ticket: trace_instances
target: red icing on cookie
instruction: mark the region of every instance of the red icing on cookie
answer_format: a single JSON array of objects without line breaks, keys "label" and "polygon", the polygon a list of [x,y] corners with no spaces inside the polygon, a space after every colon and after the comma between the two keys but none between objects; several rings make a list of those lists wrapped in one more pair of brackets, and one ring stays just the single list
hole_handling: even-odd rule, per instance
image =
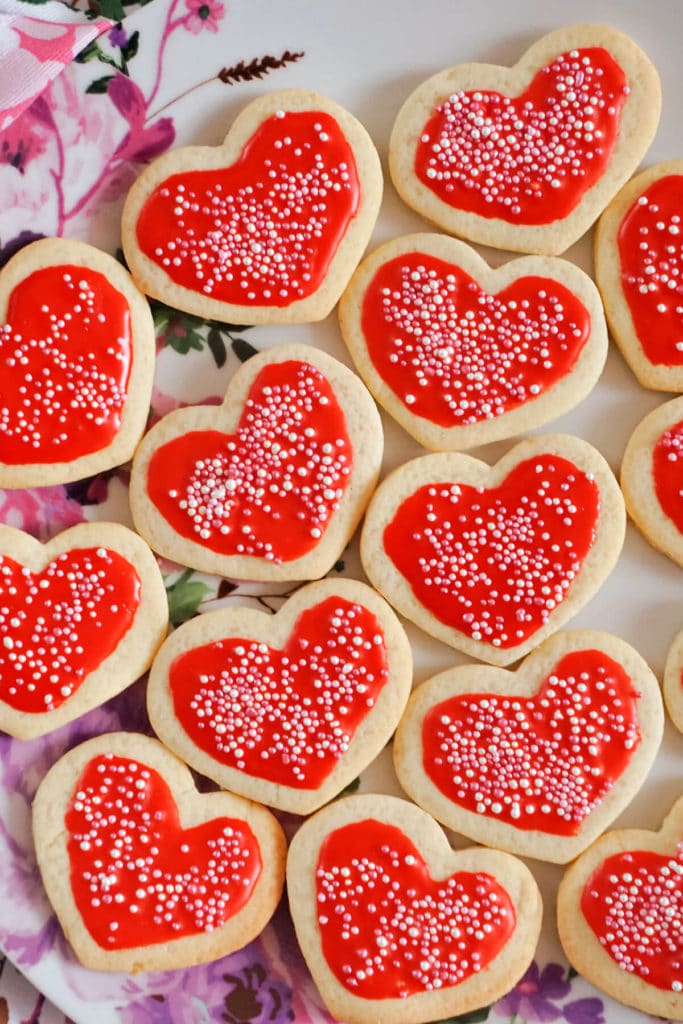
[{"label": "red icing on cookie", "polygon": [[244,821],[222,817],[183,831],[171,791],[162,776],[153,769],[130,758],[104,754],[89,762],[79,779],[65,817],[73,896],[88,932],[102,948],[113,950],[152,945],[217,929],[238,912],[248,900],[262,870],[260,850],[252,830]]},{"label": "red icing on cookie", "polygon": [[514,907],[506,891],[489,873],[459,871],[444,879],[434,880],[420,852],[399,828],[371,819],[345,825],[330,833],[321,846],[316,873],[318,921],[325,960],[339,982],[353,994],[366,999],[384,999],[410,996],[442,987],[458,985],[474,973],[485,968],[501,951],[517,926]]},{"label": "red icing on cookie", "polygon": [[170,667],[169,680],[176,716],[193,742],[223,764],[273,782],[297,788],[315,788],[321,785],[346,751],[356,731],[373,706],[388,677],[386,644],[378,619],[363,606],[333,596],[300,614],[285,646],[280,650],[255,640],[232,638],[197,647],[177,656]]},{"label": "red icing on cookie", "polygon": [[14,288],[9,299],[6,324],[0,327],[0,375],[3,383],[0,401],[0,461],[8,465],[69,462],[109,446],[120,429],[132,363],[132,345],[129,302],[102,274],[82,266],[58,265],[36,270]]},{"label": "red icing on cookie", "polygon": [[657,441],[653,448],[652,457],[652,469],[656,496],[664,513],[674,524],[679,531],[683,532],[683,420],[667,429]]},{"label": "red icing on cookie", "polygon": [[521,644],[546,624],[553,610],[566,598],[576,575],[593,544],[600,505],[599,489],[593,479],[566,459],[548,454],[520,461],[500,485],[489,490],[454,481],[424,485],[402,503],[383,532],[386,554],[406,579],[417,599],[441,622],[475,640],[486,642],[504,649]]},{"label": "red icing on cookie", "polygon": [[56,709],[75,693],[84,680],[114,651],[133,623],[140,601],[141,582],[134,566],[116,552],[102,548],[83,548],[65,552],[52,560],[42,572],[34,573],[6,556],[0,556],[0,699],[19,712],[39,713]]},{"label": "red icing on cookie", "polygon": [[150,458],[147,479],[148,495],[158,510],[179,534],[223,555],[250,555],[278,563],[297,559],[312,549],[324,533],[346,489],[353,466],[354,455],[343,414],[330,383],[318,369],[305,363],[293,360],[266,365],[254,380],[235,434],[229,435],[217,430],[192,431],[160,446]]},{"label": "red icing on cookie", "polygon": [[683,175],[668,175],[655,181],[636,199],[621,223],[617,236],[623,294],[628,305],[636,335],[646,357],[651,363],[668,366],[683,366]]},{"label": "red icing on cookie", "polygon": [[545,277],[521,277],[494,296],[487,293],[457,265],[423,253],[406,253],[382,265],[364,295],[361,324],[373,366],[410,412],[447,428],[493,419],[544,392],[572,370],[590,334],[590,315],[581,302],[564,286]]},{"label": "red icing on cookie", "polygon": [[582,650],[563,656],[532,698],[490,693],[473,693],[449,698],[432,707],[423,720],[422,737],[424,770],[435,785],[452,801],[466,809],[519,828],[566,836],[577,835],[584,819],[612,787],[627,766],[640,740],[637,713],[638,691],[622,666],[599,650]]},{"label": "red icing on cookie", "polygon": [[561,54],[538,72],[523,93],[511,98],[492,91],[457,91],[440,104],[426,124],[416,148],[415,171],[420,181],[448,205],[488,218],[499,218],[511,223],[542,225],[566,217],[605,172],[618,135],[621,110],[629,90],[624,72],[605,48],[589,47]]},{"label": "red icing on cookie", "polygon": [[625,971],[660,989],[677,993],[683,992],[683,842],[675,854],[668,856],[646,850],[634,850],[614,854],[602,862],[586,883],[581,896],[581,910],[589,925],[608,955]]},{"label": "red icing on cookie", "polygon": [[138,247],[177,284],[218,301],[241,305],[285,307],[317,291],[359,206],[360,189],[353,152],[335,118],[320,111],[279,112],[264,120],[245,146],[236,162],[226,168],[186,171],[173,175],[156,187],[141,210],[136,229]]}]

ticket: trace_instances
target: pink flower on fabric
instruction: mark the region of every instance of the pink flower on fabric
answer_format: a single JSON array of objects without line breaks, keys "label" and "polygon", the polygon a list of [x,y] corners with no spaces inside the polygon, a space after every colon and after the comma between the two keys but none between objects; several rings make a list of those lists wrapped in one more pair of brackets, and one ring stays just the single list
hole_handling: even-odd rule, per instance
[{"label": "pink flower on fabric", "polygon": [[2,14],[0,22],[0,121],[0,130],[7,128],[19,115],[72,60],[79,51],[112,24],[107,19],[98,19],[95,23],[86,21],[57,23],[31,17]]},{"label": "pink flower on fabric", "polygon": [[66,487],[61,485],[19,490],[0,490],[0,522],[21,529],[42,541],[46,540],[65,529],[86,520],[79,502],[70,498]]},{"label": "pink flower on fabric", "polygon": [[185,25],[192,33],[197,34],[206,28],[213,32],[218,32],[219,24],[225,13],[225,6],[217,0],[186,0],[186,6],[189,12],[186,18]]}]

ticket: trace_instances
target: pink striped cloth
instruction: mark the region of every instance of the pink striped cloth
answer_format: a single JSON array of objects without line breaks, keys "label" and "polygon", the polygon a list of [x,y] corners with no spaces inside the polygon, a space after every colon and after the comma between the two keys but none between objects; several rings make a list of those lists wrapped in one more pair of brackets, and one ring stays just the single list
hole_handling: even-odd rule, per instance
[{"label": "pink striped cloth", "polygon": [[112,27],[112,22],[102,16],[90,21],[83,12],[71,9],[57,0],[48,0],[44,3],[27,2],[23,0],[0,0],[0,131],[8,127],[12,122],[74,58],[92,40]]}]

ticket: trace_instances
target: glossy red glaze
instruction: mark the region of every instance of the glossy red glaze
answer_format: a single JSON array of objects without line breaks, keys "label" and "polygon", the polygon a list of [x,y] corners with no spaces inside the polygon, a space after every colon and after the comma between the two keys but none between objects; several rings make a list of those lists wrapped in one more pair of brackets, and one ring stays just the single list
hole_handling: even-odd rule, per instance
[{"label": "glossy red glaze", "polygon": [[321,846],[316,871],[317,913],[324,958],[338,981],[354,995],[373,1000],[407,997],[425,991],[458,985],[494,960],[514,932],[516,921],[515,907],[503,886],[489,873],[460,871],[440,880],[433,879],[420,852],[400,828],[371,818],[340,827],[328,835]]},{"label": "glossy red glaze", "polygon": [[581,911],[606,953],[625,971],[662,990],[679,993],[683,990],[683,842],[675,853],[668,856],[648,850],[632,850],[614,854],[602,862],[585,884],[581,897]]},{"label": "glossy red glaze", "polygon": [[86,678],[115,650],[133,624],[141,598],[141,582],[135,567],[116,551],[100,548],[77,548],[59,555],[39,573],[34,573],[5,555],[0,557],[0,699],[18,711],[40,713],[56,709],[77,691]]},{"label": "glossy red glaze", "polygon": [[151,457],[147,474],[147,489],[151,501],[172,527],[182,536],[223,555],[250,555],[278,563],[292,561],[313,549],[323,535],[346,490],[353,467],[354,453],[346,429],[345,417],[328,380],[313,366],[294,360],[266,365],[254,380],[234,435],[217,430],[190,431],[160,446]]},{"label": "glossy red glaze", "polygon": [[416,598],[441,622],[475,640],[487,642],[503,649],[521,644],[546,624],[553,610],[566,599],[574,579],[593,544],[600,505],[599,490],[594,480],[566,459],[553,455],[540,455],[518,463],[499,486],[487,490],[455,481],[423,485],[401,503],[384,532],[385,552],[408,583]]},{"label": "glossy red glaze", "polygon": [[591,333],[591,315],[571,291],[551,279],[535,276],[521,277],[493,296],[489,294],[459,266],[418,251],[399,256],[379,267],[363,298],[361,325],[370,357],[376,371],[410,412],[445,428],[469,425],[493,419],[543,394],[573,369]]},{"label": "glossy red glaze", "polygon": [[662,510],[678,530],[683,533],[683,420],[667,429],[656,442],[652,451],[652,470],[655,493]]},{"label": "glossy red glaze", "polygon": [[228,167],[208,170],[188,170],[172,175],[154,189],[140,211],[136,228],[137,243],[144,254],[164,271],[173,283],[219,301],[248,306],[286,307],[313,294],[321,285],[360,202],[360,187],[353,151],[337,121],[325,112],[310,110],[278,112],[263,121],[244,147],[238,159]]},{"label": "glossy red glaze", "polygon": [[133,358],[129,302],[102,274],[82,266],[56,265],[36,270],[14,288],[9,298],[6,324],[0,327],[0,375],[3,383],[0,399],[0,462],[10,465],[46,463],[67,463],[107,447],[120,430]]},{"label": "glossy red glaze", "polygon": [[630,676],[621,665],[601,651],[588,649],[568,653],[556,664],[531,698],[491,693],[468,693],[449,698],[433,706],[424,717],[422,735],[424,772],[448,799],[469,811],[524,830],[536,830],[562,836],[576,835],[588,814],[597,806],[626,768],[641,739],[637,710],[639,695]]},{"label": "glossy red glaze", "polygon": [[537,72],[522,93],[511,97],[489,90],[456,92],[441,103],[426,123],[416,147],[415,172],[422,184],[448,205],[487,218],[498,218],[514,224],[544,225],[566,217],[606,171],[618,134],[621,110],[629,87],[623,70],[603,47],[589,47],[560,54],[548,65]]},{"label": "glossy red glaze", "polygon": [[300,614],[284,647],[278,650],[261,641],[232,637],[190,649],[177,657],[170,666],[169,682],[175,713],[184,730],[199,747],[221,763],[259,778],[290,787],[314,789],[320,786],[346,752],[357,729],[371,711],[388,677],[386,644],[380,622],[367,608],[339,597],[331,597]]},{"label": "glossy red glaze", "polygon": [[104,949],[117,950],[160,944],[220,928],[248,902],[262,869],[260,847],[247,822],[222,816],[186,830],[181,827],[177,806],[167,782],[157,771],[134,759],[102,754],[88,763],[76,785],[65,817],[72,893],[84,923],[93,940]]},{"label": "glossy red glaze", "polygon": [[646,358],[653,364],[668,366],[683,366],[683,175],[668,175],[653,182],[635,201],[625,216],[618,230],[617,239],[623,294],[630,312],[635,333]]}]

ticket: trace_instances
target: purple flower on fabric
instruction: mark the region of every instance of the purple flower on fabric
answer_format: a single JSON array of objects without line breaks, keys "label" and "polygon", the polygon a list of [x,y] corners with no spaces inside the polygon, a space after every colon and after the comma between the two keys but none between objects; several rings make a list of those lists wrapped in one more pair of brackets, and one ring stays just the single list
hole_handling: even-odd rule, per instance
[{"label": "purple flower on fabric", "polygon": [[244,949],[214,962],[185,970],[148,975],[143,979],[144,989],[139,988],[140,982],[132,978],[122,986],[129,1000],[120,1008],[121,1024],[225,1024],[289,1024],[294,1019],[289,988],[274,974],[270,973],[260,958],[256,944],[252,943]]},{"label": "purple flower on fabric", "polygon": [[605,1024],[604,1007],[602,1000],[598,998],[587,997],[572,1001],[566,1004],[563,1011],[566,1021],[570,1024]]},{"label": "purple flower on fabric", "polygon": [[[541,1024],[557,1020],[563,1016],[563,1009],[556,1004],[569,994],[570,984],[566,978],[564,966],[550,962],[541,970],[536,962],[532,962],[526,973],[509,994],[496,1004],[496,1009],[499,1014],[509,1017],[517,1016],[526,1021]],[[581,1024],[578,1020],[570,1024]]]},{"label": "purple flower on fabric", "polygon": [[127,44],[128,40],[128,36],[123,26],[119,23],[114,26],[108,33],[108,41],[114,46],[121,48]]}]

